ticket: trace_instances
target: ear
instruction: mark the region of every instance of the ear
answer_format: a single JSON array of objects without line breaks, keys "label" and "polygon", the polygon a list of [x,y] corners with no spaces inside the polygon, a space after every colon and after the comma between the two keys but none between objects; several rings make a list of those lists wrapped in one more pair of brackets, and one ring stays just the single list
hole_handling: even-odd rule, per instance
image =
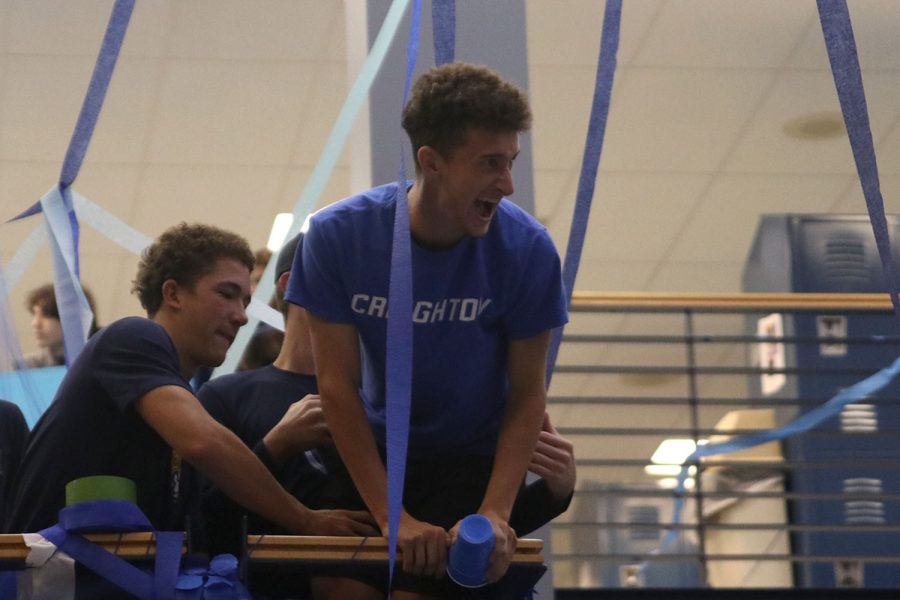
[{"label": "ear", "polygon": [[276,283],[277,290],[283,295],[286,291],[288,284],[290,275],[290,271],[286,271],[280,275]]},{"label": "ear", "polygon": [[162,285],[162,306],[165,306],[173,308],[180,308],[181,304],[180,287],[178,283],[173,279],[167,279]]},{"label": "ear", "polygon": [[418,149],[417,156],[418,162],[423,173],[428,174],[432,174],[436,172],[439,166],[441,157],[435,148],[428,146],[423,146]]}]

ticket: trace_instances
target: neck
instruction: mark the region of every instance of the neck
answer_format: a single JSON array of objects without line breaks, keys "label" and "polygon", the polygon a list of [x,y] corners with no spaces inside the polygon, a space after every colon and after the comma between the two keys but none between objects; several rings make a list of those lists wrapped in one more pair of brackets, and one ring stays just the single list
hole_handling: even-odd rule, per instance
[{"label": "neck", "polygon": [[421,246],[433,250],[438,250],[451,247],[463,237],[458,232],[448,227],[446,219],[440,214],[440,200],[436,192],[425,181],[420,175],[408,193],[410,231],[413,239]]},{"label": "neck", "polygon": [[196,364],[192,361],[188,359],[187,347],[185,342],[179,334],[179,329],[168,315],[161,309],[150,319],[160,325],[167,333],[172,341],[178,355],[180,373],[185,379],[189,380],[193,377],[200,365]]},{"label": "neck", "polygon": [[287,328],[281,349],[273,364],[278,369],[304,375],[315,375],[315,364],[311,347],[311,343],[308,332],[304,329],[303,333],[299,334],[291,328]]}]

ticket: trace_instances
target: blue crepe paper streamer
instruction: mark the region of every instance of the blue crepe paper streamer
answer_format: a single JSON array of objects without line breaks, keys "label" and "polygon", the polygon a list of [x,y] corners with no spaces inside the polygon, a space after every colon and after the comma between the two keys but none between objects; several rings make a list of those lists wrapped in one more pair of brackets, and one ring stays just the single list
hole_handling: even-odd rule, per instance
[{"label": "blue crepe paper streamer", "polygon": [[835,84],[853,154],[865,199],[894,312],[900,323],[900,286],[897,271],[893,261],[879,180],[877,164],[870,126],[865,95],[853,32],[846,0],[817,0],[820,20]]},{"label": "blue crepe paper streamer", "polygon": [[[400,147],[400,164],[395,207],[389,290],[389,307],[386,341],[386,455],[388,518],[389,583],[393,579],[402,505],[408,443],[412,377],[413,335],[412,307],[413,299],[413,281],[405,157],[405,153]],[[407,101],[418,56],[422,6],[420,0],[414,0],[407,49],[407,63],[402,105]]]},{"label": "blue crepe paper streamer", "polygon": [[456,20],[455,15],[455,0],[432,0],[432,25],[435,62],[437,66],[453,62],[455,57]]}]

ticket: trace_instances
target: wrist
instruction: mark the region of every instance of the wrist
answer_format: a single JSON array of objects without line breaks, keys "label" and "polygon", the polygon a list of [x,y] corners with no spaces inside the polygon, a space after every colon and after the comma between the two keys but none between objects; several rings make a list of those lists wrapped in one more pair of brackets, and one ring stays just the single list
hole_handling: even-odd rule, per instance
[{"label": "wrist", "polygon": [[281,461],[286,457],[289,450],[287,440],[285,440],[276,435],[272,435],[275,430],[272,430],[263,438],[262,443],[270,456],[276,461]]},{"label": "wrist", "polygon": [[482,505],[477,512],[494,522],[499,521],[504,523],[508,523],[510,516],[510,511],[504,511],[500,510],[495,507]]},{"label": "wrist", "polygon": [[314,511],[313,511],[298,501],[295,504],[295,524],[292,528],[297,534],[304,535],[310,535],[314,519]]}]

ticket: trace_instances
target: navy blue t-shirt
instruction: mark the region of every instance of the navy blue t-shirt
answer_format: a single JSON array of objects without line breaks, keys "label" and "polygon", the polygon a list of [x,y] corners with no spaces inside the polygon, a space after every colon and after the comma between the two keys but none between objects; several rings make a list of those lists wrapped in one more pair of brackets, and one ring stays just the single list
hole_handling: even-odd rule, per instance
[{"label": "navy blue t-shirt", "polygon": [[29,431],[25,418],[17,405],[11,402],[0,400],[0,523],[5,518],[6,500],[9,494],[11,484],[19,467]]},{"label": "navy blue t-shirt", "polygon": [[[327,480],[327,474],[314,449],[279,462],[273,461],[262,443],[263,438],[281,419],[293,403],[310,394],[316,394],[318,390],[315,376],[290,372],[269,365],[256,369],[244,371],[212,379],[200,388],[198,397],[205,408],[217,421],[232,431],[259,456],[283,487],[310,508],[317,508],[320,490]],[[227,552],[238,553],[241,546],[241,518],[248,513],[208,482],[204,482],[203,508],[208,549],[212,554]],[[253,533],[283,533],[278,527],[254,515],[249,515],[248,532]]]},{"label": "navy blue t-shirt", "polygon": [[[210,380],[198,392],[199,401],[215,419],[233,432],[251,449],[256,448],[263,438],[281,419],[293,403],[310,394],[318,394],[316,376],[300,374],[280,369],[271,364],[257,369],[242,371]],[[266,461],[283,487],[305,504],[314,504],[314,492],[325,477],[324,468],[314,451],[308,451],[276,465]]]},{"label": "navy blue t-shirt", "polygon": [[163,530],[184,529],[185,499],[181,493],[180,469],[169,446],[142,418],[135,409],[135,402],[151,391],[162,386],[175,385],[191,391],[188,381],[181,375],[177,351],[170,337],[159,324],[145,318],[131,317],[112,323],[93,336],[68,370],[53,401],[37,423],[29,438],[9,503],[6,532],[36,532],[56,523],[58,511],[65,506],[65,486],[70,480],[93,475],[112,475],[128,478],[136,482],[138,504],[155,527]]}]

